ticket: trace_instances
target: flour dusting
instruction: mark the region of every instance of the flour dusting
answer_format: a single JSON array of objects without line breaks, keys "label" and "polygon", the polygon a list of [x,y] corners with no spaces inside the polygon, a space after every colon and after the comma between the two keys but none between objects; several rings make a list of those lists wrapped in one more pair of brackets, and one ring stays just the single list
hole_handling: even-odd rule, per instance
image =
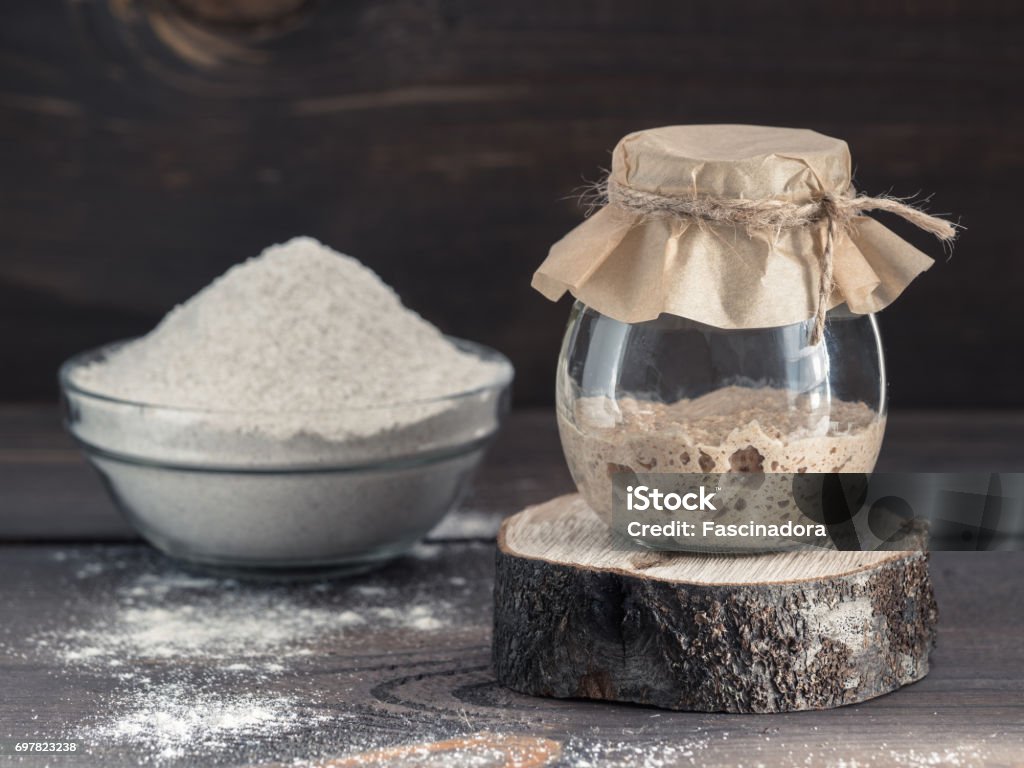
[{"label": "flour dusting", "polygon": [[183,684],[167,684],[137,691],[129,697],[123,714],[109,719],[92,729],[90,737],[99,742],[110,741],[143,748],[155,763],[226,746],[241,739],[256,740],[286,733],[324,721],[324,716],[299,714],[303,709],[292,697],[251,694],[221,695],[211,692],[196,692]]},{"label": "flour dusting", "polygon": [[[221,581],[171,575],[143,574],[117,591],[118,606],[104,625],[84,627],[58,637],[43,635],[36,642],[55,649],[64,662],[82,665],[116,667],[128,661],[144,659],[242,659],[222,668],[236,671],[252,665],[267,672],[282,671],[281,660],[307,656],[325,639],[341,642],[353,630],[373,621],[374,627],[428,632],[442,629],[451,623],[452,605],[440,599],[427,604],[392,606],[381,603],[398,598],[394,591],[383,587],[354,586],[351,591],[356,598],[346,608],[302,604],[283,596],[280,590],[254,590],[231,580]],[[309,588],[316,593],[318,584]]]},{"label": "flour dusting", "polygon": [[[447,599],[432,597],[429,577],[412,586],[383,579],[359,582],[315,581],[286,584],[253,584],[234,579],[199,576],[170,567],[166,560],[144,552],[141,566],[123,561],[122,556],[60,550],[52,556],[53,563],[67,572],[67,610],[81,613],[79,620],[40,628],[21,639],[26,649],[17,655],[33,663],[49,663],[88,683],[91,708],[74,726],[49,723],[47,736],[56,731],[81,742],[86,753],[97,759],[111,749],[134,755],[140,764],[159,766],[263,764],[269,755],[291,754],[314,760],[348,751],[356,752],[391,746],[403,739],[400,731],[365,731],[366,724],[348,704],[363,674],[342,669],[323,678],[314,673],[336,654],[341,658],[354,649],[370,658],[377,647],[423,647],[439,632],[472,625],[480,593],[469,579]],[[437,568],[411,558],[407,568]],[[437,734],[440,739],[451,734],[451,726]],[[0,641],[0,652],[13,652]]]}]

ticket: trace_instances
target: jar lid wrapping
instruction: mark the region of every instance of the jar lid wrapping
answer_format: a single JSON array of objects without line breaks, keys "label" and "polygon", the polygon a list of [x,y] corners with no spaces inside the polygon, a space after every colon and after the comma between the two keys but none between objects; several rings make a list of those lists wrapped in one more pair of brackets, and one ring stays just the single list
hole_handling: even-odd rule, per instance
[{"label": "jar lid wrapping", "polygon": [[[805,321],[817,315],[827,220],[787,228],[755,229],[735,223],[663,215],[609,203],[555,244],[534,277],[532,286],[554,301],[567,291],[601,313],[626,323],[642,322],[667,312],[721,328],[777,327]],[[808,130],[728,125],[662,127],[625,136],[616,147],[609,182],[629,189],[669,198],[745,200],[801,204],[849,195],[851,159],[846,143]],[[832,290],[827,306],[847,303],[851,311],[862,314],[878,311],[893,301],[917,275],[929,268],[934,261],[870,217],[852,216],[832,245]]]}]

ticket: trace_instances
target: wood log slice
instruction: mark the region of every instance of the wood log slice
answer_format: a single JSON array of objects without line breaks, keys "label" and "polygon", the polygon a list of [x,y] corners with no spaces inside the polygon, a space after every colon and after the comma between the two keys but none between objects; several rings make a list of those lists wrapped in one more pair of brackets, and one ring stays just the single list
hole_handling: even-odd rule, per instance
[{"label": "wood log slice", "polygon": [[937,611],[925,552],[796,552],[738,556],[642,552],[625,548],[578,495],[567,495],[527,509],[504,521],[498,540],[493,647],[493,658],[497,679],[511,689],[532,695],[586,698],[638,703],[677,710],[769,713],[838,707],[879,696],[924,677],[936,634]]}]

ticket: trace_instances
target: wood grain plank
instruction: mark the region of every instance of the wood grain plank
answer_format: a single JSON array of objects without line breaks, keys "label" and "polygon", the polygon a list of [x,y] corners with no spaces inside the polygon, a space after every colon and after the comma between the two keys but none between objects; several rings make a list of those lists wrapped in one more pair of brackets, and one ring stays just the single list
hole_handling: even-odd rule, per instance
[{"label": "wood grain plank", "polygon": [[[449,332],[478,339],[506,351],[517,367],[520,404],[551,404],[553,369],[568,308],[549,304],[529,288],[529,277],[553,242],[582,219],[572,191],[598,174],[616,140],[631,130],[670,123],[735,122],[808,126],[850,141],[861,187],[868,192],[935,193],[933,210],[954,212],[968,227],[952,260],[940,262],[882,316],[895,406],[1021,407],[1024,325],[1012,320],[1021,274],[1016,224],[1021,152],[1024,10],[1017,4],[992,0],[865,2],[852,6],[803,0],[781,6],[749,0],[683,5],[667,0],[622,4],[528,0],[519,3],[380,0],[305,4],[278,23],[256,24],[195,11],[203,3],[42,0],[0,5],[0,162],[8,182],[0,187],[0,328],[5,340],[5,374],[0,380],[0,399],[51,397],[57,364],[79,350],[148,330],[165,312],[233,264],[289,236],[306,232],[357,256],[378,271],[411,305]],[[934,244],[898,222],[892,226],[924,249]]]},{"label": "wood grain plank", "polygon": [[[561,745],[560,765],[747,765],[900,765],[1017,766],[1024,749],[1024,650],[1019,642],[1024,620],[1018,607],[1024,579],[1021,553],[934,553],[933,576],[942,619],[931,671],[923,681],[872,701],[836,710],[782,715],[737,716],[665,712],[641,707],[527,697],[496,685],[489,660],[493,547],[482,543],[429,545],[378,572],[356,580],[275,585],[245,584],[184,572],[146,547],[0,546],[0,615],[18,619],[0,624],[0,727],[5,738],[51,734],[81,739],[89,754],[84,763],[115,767],[139,764],[243,766],[306,759],[313,765],[358,753],[463,738],[478,732],[549,739]],[[202,712],[219,703],[246,696],[291,701],[292,724],[268,732],[191,737],[183,756],[163,755],[149,737],[114,738],[109,731],[163,700],[169,687]],[[178,640],[169,653],[155,653],[151,622],[160,620],[203,641]],[[239,642],[240,616],[281,620],[278,633]],[[421,606],[429,606],[437,624],[407,623]],[[365,618],[363,624],[342,618],[348,611]]]}]

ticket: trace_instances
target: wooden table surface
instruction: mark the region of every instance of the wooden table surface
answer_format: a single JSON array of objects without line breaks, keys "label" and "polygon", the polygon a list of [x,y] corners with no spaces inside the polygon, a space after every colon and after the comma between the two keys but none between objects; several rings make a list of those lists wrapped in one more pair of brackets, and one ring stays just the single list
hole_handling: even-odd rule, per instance
[{"label": "wooden table surface", "polygon": [[[134,539],[111,509],[101,487],[62,433],[53,407],[0,407],[0,746],[0,759],[28,765],[321,765],[325,759],[364,754],[353,764],[501,765],[501,751],[518,747],[521,764],[644,766],[921,766],[1024,765],[1024,555],[1018,552],[934,552],[933,575],[942,618],[932,671],[923,681],[878,699],[838,710],[766,716],[677,713],[641,707],[530,698],[498,687],[488,666],[494,533],[501,516],[571,489],[550,412],[515,412],[487,461],[468,500],[411,554],[363,578],[286,584],[248,583],[185,570]],[[1020,471],[1024,413],[893,413],[880,468],[888,470]],[[12,756],[10,740],[79,740],[84,754],[62,757]],[[379,750],[419,744],[418,750]]]}]

